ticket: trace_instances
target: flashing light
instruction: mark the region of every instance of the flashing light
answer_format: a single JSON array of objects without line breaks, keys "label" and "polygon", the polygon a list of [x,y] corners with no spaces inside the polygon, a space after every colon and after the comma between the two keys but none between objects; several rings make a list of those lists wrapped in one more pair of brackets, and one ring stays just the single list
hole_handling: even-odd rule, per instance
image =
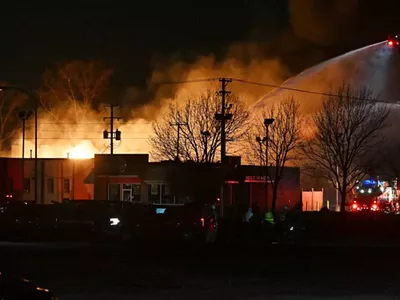
[{"label": "flashing light", "polygon": [[361,183],[366,186],[371,185],[376,185],[377,183],[377,181],[373,180],[367,180],[369,179],[365,180]]}]

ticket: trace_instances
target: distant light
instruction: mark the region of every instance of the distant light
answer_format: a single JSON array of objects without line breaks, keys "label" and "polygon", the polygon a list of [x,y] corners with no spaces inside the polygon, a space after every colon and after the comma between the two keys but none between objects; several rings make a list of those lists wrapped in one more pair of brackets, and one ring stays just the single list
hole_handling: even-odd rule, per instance
[{"label": "distant light", "polygon": [[110,224],[111,226],[115,226],[119,224],[120,222],[119,218],[110,218]]},{"label": "distant light", "polygon": [[388,44],[391,46],[393,46],[393,41],[389,41]]},{"label": "distant light", "polygon": [[360,191],[360,193],[364,193],[365,192],[362,188]]},{"label": "distant light", "polygon": [[368,189],[368,193],[372,193],[372,189]]}]

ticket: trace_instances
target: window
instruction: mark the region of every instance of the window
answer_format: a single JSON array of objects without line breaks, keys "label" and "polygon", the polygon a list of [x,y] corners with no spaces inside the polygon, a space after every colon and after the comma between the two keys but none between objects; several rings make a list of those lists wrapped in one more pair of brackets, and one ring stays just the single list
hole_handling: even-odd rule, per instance
[{"label": "window", "polygon": [[26,193],[30,193],[31,187],[31,182],[30,178],[24,178],[23,187],[23,188]]},{"label": "window", "polygon": [[70,180],[68,179],[64,179],[63,185],[64,189],[64,193],[70,193]]},{"label": "window", "polygon": [[171,189],[169,185],[167,184],[163,184],[162,187],[162,195],[161,200],[162,204],[174,204],[174,199],[171,194]]},{"label": "window", "polygon": [[142,195],[141,194],[141,185],[139,184],[132,184],[132,189],[133,195],[138,196]]},{"label": "window", "polygon": [[158,195],[159,193],[159,185],[157,184],[151,184],[151,195]]},{"label": "window", "polygon": [[54,179],[52,178],[48,178],[47,181],[47,189],[48,193],[53,194],[54,192]]},{"label": "window", "polygon": [[166,196],[170,196],[171,194],[171,190],[170,185],[166,184],[165,186],[164,184],[164,195]]}]

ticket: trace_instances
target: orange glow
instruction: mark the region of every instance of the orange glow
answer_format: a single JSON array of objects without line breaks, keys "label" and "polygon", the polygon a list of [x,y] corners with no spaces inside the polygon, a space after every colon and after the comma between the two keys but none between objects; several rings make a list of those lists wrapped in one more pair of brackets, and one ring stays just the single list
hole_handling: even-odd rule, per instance
[{"label": "orange glow", "polygon": [[93,158],[96,151],[89,143],[85,143],[84,140],[67,152],[69,154],[69,158],[74,159],[84,159]]}]

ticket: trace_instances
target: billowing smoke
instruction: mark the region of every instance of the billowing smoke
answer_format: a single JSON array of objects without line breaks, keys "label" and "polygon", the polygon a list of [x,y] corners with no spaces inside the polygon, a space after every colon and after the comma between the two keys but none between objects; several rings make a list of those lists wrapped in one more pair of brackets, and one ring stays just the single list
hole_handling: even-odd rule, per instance
[{"label": "billowing smoke", "polygon": [[[219,89],[218,80],[212,80],[221,77],[236,78],[256,82],[264,82],[272,84],[279,84],[291,74],[285,65],[276,57],[272,57],[266,58],[258,47],[249,43],[235,44],[222,60],[218,61],[214,55],[204,56],[198,57],[193,63],[188,63],[181,61],[173,61],[163,62],[156,65],[149,82],[149,90],[144,92],[135,87],[128,88],[124,96],[123,103],[132,103],[137,104],[136,109],[132,110],[132,117],[140,117],[151,120],[154,120],[160,112],[160,109],[171,101],[181,101],[186,99],[190,95],[194,95],[205,92],[208,89]],[[270,90],[270,88],[239,84],[234,82],[229,88],[232,92],[240,94],[250,103],[253,103]],[[143,103],[142,96],[152,96],[152,101]],[[204,81],[190,83],[176,84],[181,82],[195,81],[199,79],[204,79]]]},{"label": "billowing smoke", "polygon": [[[290,26],[280,28],[277,34],[263,38],[263,30],[254,30],[258,37],[248,41],[237,42],[225,47],[229,50],[223,55],[209,54],[190,61],[180,59],[175,57],[154,62],[152,74],[145,89],[135,86],[127,87],[121,99],[111,99],[115,102],[121,100],[121,108],[114,113],[124,118],[114,126],[122,131],[122,141],[115,143],[115,153],[149,153],[148,137],[152,133],[151,122],[155,120],[162,114],[163,108],[172,101],[183,101],[190,95],[195,95],[210,89],[219,89],[218,81],[206,81],[187,84],[170,84],[168,83],[223,77],[237,78],[255,82],[261,82],[278,85],[298,71],[328,58],[330,54],[324,48],[337,44],[343,39],[346,32],[346,38],[351,37],[352,33],[358,30],[355,25],[361,5],[359,0],[289,0],[289,16]],[[74,157],[84,157],[95,153],[109,152],[109,141],[103,139],[102,133],[104,129],[109,129],[108,123],[103,121],[103,117],[109,116],[109,111],[100,106],[87,113],[84,121],[72,122],[66,112],[57,125],[50,114],[42,112],[39,124],[40,139],[39,144],[39,156],[66,157],[67,153]],[[228,86],[231,91],[243,97],[250,105],[269,92],[270,88],[234,82]],[[29,150],[33,148],[33,131],[31,125],[27,131],[27,141],[25,154],[29,157]],[[21,155],[20,134],[16,134],[17,140],[14,146],[12,156]]]}]

